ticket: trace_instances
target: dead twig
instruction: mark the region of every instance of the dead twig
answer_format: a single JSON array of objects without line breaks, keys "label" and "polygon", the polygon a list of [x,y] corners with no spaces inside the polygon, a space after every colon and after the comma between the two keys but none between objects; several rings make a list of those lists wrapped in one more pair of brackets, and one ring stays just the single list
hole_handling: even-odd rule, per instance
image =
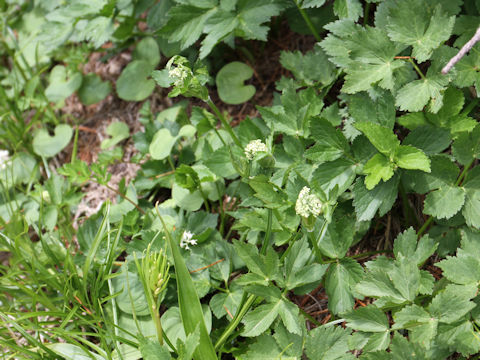
[{"label": "dead twig", "polygon": [[472,48],[479,40],[480,42],[480,27],[479,27],[474,35],[459,51],[454,57],[450,59],[450,60],[441,71],[442,74],[447,74],[455,64],[463,58]]}]

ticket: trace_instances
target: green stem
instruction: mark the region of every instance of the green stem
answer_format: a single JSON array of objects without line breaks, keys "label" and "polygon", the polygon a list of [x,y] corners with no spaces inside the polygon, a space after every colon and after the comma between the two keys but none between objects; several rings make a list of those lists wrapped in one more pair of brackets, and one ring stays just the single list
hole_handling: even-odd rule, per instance
[{"label": "green stem", "polygon": [[324,222],[320,231],[318,239],[314,239],[316,238],[312,236],[308,236],[311,240],[314,251],[315,256],[320,264],[324,264],[325,263],[321,255],[320,248],[319,250],[318,243],[321,242],[325,235],[328,228],[328,223],[325,219]]},{"label": "green stem", "polygon": [[410,58],[408,60],[412,65],[416,71],[423,80],[426,80],[426,77],[425,76],[417,65],[413,60],[414,59]]},{"label": "green stem", "polygon": [[221,194],[220,187],[218,183],[219,182],[215,182],[216,187],[219,198],[219,209],[218,209],[220,216],[220,226],[219,231],[221,236],[223,237],[224,231],[224,227],[225,213],[223,207],[224,207],[223,202],[223,194]]},{"label": "green stem", "polygon": [[298,307],[303,316],[309,320],[311,322],[317,326],[321,326],[322,324],[315,319],[310,315],[307,313],[300,307]]},{"label": "green stem", "polygon": [[475,161],[473,160],[467,165],[466,165],[457,179],[455,186],[461,185],[460,184],[467,174],[469,169],[473,163]]},{"label": "green stem", "polygon": [[475,98],[467,105],[461,113],[460,115],[463,116],[468,116],[469,113],[473,110],[480,100],[479,98]]},{"label": "green stem", "polygon": [[417,233],[417,237],[420,238],[421,236],[432,222],[433,222],[433,218],[431,215],[425,222],[422,226]]},{"label": "green stem", "polygon": [[306,12],[299,4],[297,0],[294,0],[295,3],[299,11],[305,22],[317,41],[319,42],[322,40],[319,34],[315,28],[310,18]]},{"label": "green stem", "polygon": [[261,254],[264,255],[266,254],[270,240],[272,224],[272,219],[273,211],[272,209],[268,209],[267,228],[266,230],[264,239],[261,250]]},{"label": "green stem", "polygon": [[210,212],[210,207],[208,201],[208,199],[202,187],[201,182],[199,185],[199,190],[202,197],[204,201],[205,207],[207,212]]},{"label": "green stem", "polygon": [[364,12],[364,16],[363,23],[364,26],[368,24],[368,18],[369,16],[370,4],[371,6],[370,2],[367,2],[365,6]]},{"label": "green stem", "polygon": [[250,295],[244,304],[239,310],[232,321],[230,323],[225,330],[218,340],[215,345],[215,350],[218,350],[226,341],[230,335],[238,325],[257,297],[254,295]]},{"label": "green stem", "polygon": [[233,129],[232,128],[223,115],[217,107],[209,97],[206,102],[213,111],[217,117],[220,121],[225,130],[227,131],[235,143],[238,147],[243,148],[240,141],[233,131]]},{"label": "green stem", "polygon": [[416,218],[409,203],[409,202],[404,186],[400,182],[399,189],[400,195],[402,199],[402,208],[404,216],[407,222],[407,226],[413,224],[416,220]]},{"label": "green stem", "polygon": [[152,313],[155,326],[157,334],[157,339],[161,346],[162,344],[163,346],[163,333],[160,319],[159,312],[156,306],[156,302],[155,300],[153,305],[152,303]]}]

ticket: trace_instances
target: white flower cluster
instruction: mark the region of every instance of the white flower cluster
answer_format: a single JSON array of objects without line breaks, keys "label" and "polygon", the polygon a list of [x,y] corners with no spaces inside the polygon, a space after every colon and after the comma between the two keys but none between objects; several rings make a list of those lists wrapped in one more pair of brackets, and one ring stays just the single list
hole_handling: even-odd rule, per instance
[{"label": "white flower cluster", "polygon": [[268,152],[268,148],[267,147],[259,138],[248,143],[244,150],[245,156],[246,156],[248,160],[253,160],[253,159],[258,152]]},{"label": "white flower cluster", "polygon": [[197,244],[197,240],[195,239],[193,239],[194,234],[189,231],[184,231],[184,232],[181,239],[180,246],[180,247],[185,249],[188,250],[190,249],[189,245],[195,245]]},{"label": "white flower cluster", "polygon": [[321,201],[314,194],[310,194],[310,188],[305,186],[300,192],[295,206],[295,210],[297,214],[303,217],[308,217],[311,215],[317,216],[321,214],[323,205]]},{"label": "white flower cluster", "polygon": [[4,170],[6,167],[6,165],[10,159],[9,154],[10,153],[6,150],[0,150],[0,170]]},{"label": "white flower cluster", "polygon": [[179,66],[169,70],[169,77],[173,79],[174,79],[174,85],[177,86],[182,86],[185,79],[188,77],[189,73],[189,69],[188,69],[183,66]]}]

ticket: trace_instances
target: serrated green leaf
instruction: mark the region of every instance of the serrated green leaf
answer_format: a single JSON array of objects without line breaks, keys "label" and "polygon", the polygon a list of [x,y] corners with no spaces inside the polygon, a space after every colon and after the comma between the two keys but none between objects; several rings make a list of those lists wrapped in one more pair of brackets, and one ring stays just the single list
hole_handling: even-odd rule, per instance
[{"label": "serrated green leaf", "polygon": [[417,242],[417,235],[414,229],[411,227],[399,235],[395,240],[393,250],[396,258],[404,257],[404,258],[416,263],[419,266],[423,264],[434,252],[438,246],[433,239],[431,239],[428,235],[424,236]]},{"label": "serrated green leaf", "polygon": [[382,310],[373,305],[369,305],[364,307],[360,307],[342,316],[347,321],[347,326],[353,329],[358,331],[371,332],[385,332],[389,330],[389,325],[388,320],[386,316]]},{"label": "serrated green leaf", "polygon": [[396,98],[396,104],[400,109],[400,110],[412,112],[422,111],[425,106],[430,102],[430,111],[434,113],[442,106],[443,100],[443,91],[445,90],[445,86],[448,81],[441,75],[434,75],[430,76],[428,74],[426,78],[413,81],[408,83],[400,89],[398,91]]},{"label": "serrated green leaf", "polygon": [[400,145],[400,142],[392,130],[389,129],[374,123],[366,122],[360,123],[355,123],[355,127],[363,133],[370,141],[375,147],[378,151],[387,157],[393,157],[395,153]]},{"label": "serrated green leaf", "polygon": [[284,325],[288,331],[294,334],[301,335],[302,333],[302,320],[300,316],[299,309],[296,305],[291,302],[287,300],[283,300],[279,308],[279,314],[281,318]]},{"label": "serrated green leaf", "polygon": [[178,42],[181,44],[181,48],[184,49],[188,47],[198,40],[202,33],[206,21],[218,11],[217,7],[200,7],[184,4],[172,7],[169,11],[169,19],[167,23],[160,31],[160,33],[168,37],[169,42]]},{"label": "serrated green leaf", "polygon": [[241,320],[245,327],[242,333],[242,336],[249,337],[255,337],[261,334],[266,331],[277,317],[283,302],[280,298],[277,302],[261,305],[246,314],[246,316]]},{"label": "serrated green leaf", "polygon": [[329,298],[328,307],[331,312],[335,314],[343,313],[352,309],[354,304],[354,298],[352,292],[353,286],[363,277],[363,269],[356,261],[348,258],[344,258],[337,262],[330,265],[325,278],[325,289]]},{"label": "serrated green leaf", "polygon": [[325,53],[318,45],[313,50],[303,54],[299,51],[290,52],[288,51],[282,51],[280,58],[280,62],[284,68],[292,72],[296,79],[301,81],[303,84],[311,86],[320,81],[324,85],[328,85],[335,79],[334,66],[331,62],[329,62]]},{"label": "serrated green leaf", "polygon": [[431,126],[421,126],[416,128],[409,133],[402,143],[404,145],[411,145],[419,149],[424,151],[426,155],[431,155],[440,153],[450,146],[451,138],[449,131],[445,129]]},{"label": "serrated green leaf", "polygon": [[334,13],[341,19],[349,19],[355,21],[362,15],[362,9],[363,11],[362,4],[357,0],[335,0],[334,5]]},{"label": "serrated green leaf", "polygon": [[397,191],[399,180],[399,176],[395,176],[388,181],[380,184],[370,191],[366,187],[362,178],[357,179],[353,188],[353,194],[354,198],[353,203],[358,221],[367,221],[372,219],[378,210],[381,217],[390,210],[398,195]]},{"label": "serrated green leaf", "polygon": [[449,324],[456,322],[476,306],[476,304],[469,300],[476,296],[477,291],[477,287],[475,284],[465,285],[456,285],[452,284],[447,286],[445,290],[442,291],[432,299],[432,301],[428,307],[429,312],[441,322]]},{"label": "serrated green leaf", "polygon": [[367,175],[365,178],[365,185],[368,190],[372,189],[382,180],[385,182],[389,180],[394,174],[394,164],[385,156],[383,154],[377,153],[364,165],[363,172]]},{"label": "serrated green leaf", "polygon": [[455,215],[463,207],[465,200],[465,190],[459,187],[453,186],[445,185],[428,194],[425,199],[424,204],[424,213],[440,219],[444,218],[448,219]]},{"label": "serrated green leaf", "polygon": [[400,311],[396,312],[394,316],[395,323],[392,328],[395,329],[408,329],[410,332],[410,339],[414,342],[419,343],[427,349],[430,348],[430,345],[437,332],[438,320],[421,307],[417,305],[412,305],[404,308]]},{"label": "serrated green leaf", "polygon": [[351,331],[340,327],[330,326],[329,327],[321,326],[309,332],[305,345],[307,355],[310,360],[326,360],[345,359],[345,355],[349,350],[348,341]]},{"label": "serrated green leaf", "polygon": [[452,146],[452,152],[458,162],[459,162],[463,165],[468,165],[475,159],[480,157],[480,125],[478,125],[470,132],[464,132],[459,134],[455,140]]},{"label": "serrated green leaf", "polygon": [[390,90],[394,88],[396,72],[405,66],[405,63],[393,58],[402,50],[403,46],[398,46],[391,41],[384,30],[377,28],[354,25],[353,21],[349,20],[340,20],[329,24],[325,27],[332,32],[320,44],[330,58],[332,62],[339,66],[343,67],[346,73],[345,82],[342,90],[347,93],[355,93],[361,91],[369,90],[373,84],[377,84],[382,88]]},{"label": "serrated green leaf", "polygon": [[425,172],[429,172],[431,171],[429,158],[420,150],[412,146],[408,145],[400,145],[397,149],[395,156],[395,161],[399,167],[406,169],[415,170],[421,170]]},{"label": "serrated green leaf", "polygon": [[312,175],[312,186],[317,189],[327,192],[334,188],[336,185],[339,188],[338,193],[343,193],[353,182],[355,180],[356,174],[355,170],[356,166],[351,160],[340,158],[337,160],[319,165]]},{"label": "serrated green leaf", "polygon": [[419,62],[423,62],[429,59],[434,49],[449,38],[452,31],[455,20],[454,16],[449,17],[442,12],[441,6],[437,6],[431,11],[428,7],[424,6],[422,1],[416,0],[403,0],[390,7],[387,27],[388,35],[392,40],[407,45],[413,46],[412,56]]}]

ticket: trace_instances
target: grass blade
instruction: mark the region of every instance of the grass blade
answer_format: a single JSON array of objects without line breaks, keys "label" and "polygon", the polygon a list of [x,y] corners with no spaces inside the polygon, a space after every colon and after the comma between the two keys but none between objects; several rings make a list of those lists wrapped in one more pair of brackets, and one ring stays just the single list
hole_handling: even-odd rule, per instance
[{"label": "grass blade", "polygon": [[200,332],[200,343],[194,353],[194,358],[200,360],[216,360],[217,358],[214,348],[206,327],[200,302],[192,279],[177,244],[173,240],[156,206],[157,213],[162,223],[164,229],[168,244],[172,251],[176,276],[178,297],[180,312],[185,332],[187,336],[195,331],[196,327],[199,326]]}]

